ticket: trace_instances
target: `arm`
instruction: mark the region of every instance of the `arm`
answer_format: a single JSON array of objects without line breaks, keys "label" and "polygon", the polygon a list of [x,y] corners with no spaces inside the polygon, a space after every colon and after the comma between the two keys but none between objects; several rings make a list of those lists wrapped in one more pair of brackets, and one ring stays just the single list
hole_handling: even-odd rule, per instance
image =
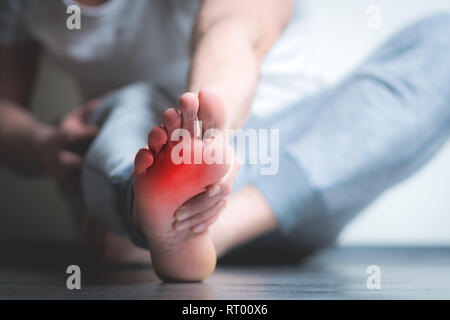
[{"label": "arm", "polygon": [[36,157],[29,155],[37,155],[39,142],[51,133],[51,127],[38,122],[34,119],[25,106],[28,102],[30,95],[35,75],[38,56],[38,48],[34,45],[30,45],[23,47],[0,47],[0,161],[5,165],[21,173],[38,174],[44,171],[43,165],[40,161],[36,161]]},{"label": "arm", "polygon": [[224,103],[227,111],[226,128],[239,128],[246,120],[250,112],[250,107],[258,81],[259,71],[259,66],[265,54],[273,44],[289,20],[292,12],[292,0],[250,0],[246,1],[232,0],[223,1],[219,0],[205,0],[200,7],[192,38],[192,62],[189,75],[188,84],[189,91],[198,92],[202,87],[209,86],[215,88]]},{"label": "arm", "polygon": [[89,104],[85,107],[76,109],[65,118],[59,126],[42,123],[35,119],[26,107],[28,103],[34,80],[39,51],[35,44],[19,47],[0,47],[0,163],[20,173],[33,175],[49,173],[65,188],[78,191],[80,187],[80,179],[82,160],[82,151],[97,133],[97,128],[85,124],[86,119],[91,111],[95,108],[95,104]]}]

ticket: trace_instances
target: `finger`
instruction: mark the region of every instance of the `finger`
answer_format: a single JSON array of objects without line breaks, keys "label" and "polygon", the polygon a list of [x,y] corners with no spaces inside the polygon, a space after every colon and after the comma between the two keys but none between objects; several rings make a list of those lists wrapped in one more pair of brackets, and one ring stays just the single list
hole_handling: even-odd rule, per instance
[{"label": "finger", "polygon": [[92,142],[98,134],[99,129],[94,126],[86,126],[78,132],[71,132],[65,134],[65,146],[71,151],[80,155],[84,155]]},{"label": "finger", "polygon": [[233,184],[237,176],[240,166],[238,162],[234,161],[226,175],[216,184],[210,185],[206,191],[190,199],[183,204],[175,213],[175,217],[177,221],[182,221],[213,206],[221,200],[228,196],[231,193]]},{"label": "finger", "polygon": [[62,150],[58,155],[58,164],[60,168],[64,171],[72,170],[81,169],[83,162],[83,160],[81,156],[77,154],[67,150]]},{"label": "finger", "polygon": [[85,124],[86,123],[87,123],[96,109],[100,106],[101,102],[101,100],[100,99],[96,99],[91,101],[90,101],[84,105],[81,109],[81,118]]},{"label": "finger", "polygon": [[87,126],[80,127],[76,130],[74,131],[62,130],[65,135],[67,144],[70,145],[77,144],[81,142],[90,141],[91,141],[95,138],[99,131],[99,127],[91,125],[87,125]]},{"label": "finger", "polygon": [[212,207],[231,193],[231,189],[227,186],[219,187],[221,186],[216,186],[216,189],[213,189],[214,193],[212,193],[208,190],[192,198],[187,201],[175,212],[175,216],[176,220],[181,221],[185,220],[191,217]]},{"label": "finger", "polygon": [[75,109],[65,116],[63,120],[60,125],[60,128],[65,131],[74,132],[78,131],[82,127],[84,126],[84,123],[82,119],[82,111],[80,108],[76,108],[78,109]]},{"label": "finger", "polygon": [[188,229],[192,227],[200,224],[205,221],[212,216],[217,213],[224,209],[226,202],[225,200],[220,200],[217,204],[210,208],[202,212],[197,214],[190,218],[182,221],[176,221],[174,225],[174,229],[177,231],[182,231]]},{"label": "finger", "polygon": [[60,126],[62,130],[67,132],[78,133],[86,131],[86,127],[96,127],[93,125],[87,125],[88,121],[97,107],[98,107],[99,103],[92,103],[84,107],[78,108],[74,110],[65,117]]},{"label": "finger", "polygon": [[219,217],[220,217],[221,211],[219,211],[205,221],[191,228],[191,230],[195,233],[200,233],[206,230],[215,222],[216,222]]}]

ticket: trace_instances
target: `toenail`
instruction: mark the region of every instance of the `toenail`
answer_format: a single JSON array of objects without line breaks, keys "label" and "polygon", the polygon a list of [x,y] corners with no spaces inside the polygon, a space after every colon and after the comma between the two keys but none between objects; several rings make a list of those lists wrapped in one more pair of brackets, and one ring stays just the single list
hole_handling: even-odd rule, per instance
[{"label": "toenail", "polygon": [[196,233],[203,231],[205,227],[205,225],[203,222],[202,224],[195,226],[197,227],[192,228],[192,231]]},{"label": "toenail", "polygon": [[220,191],[221,189],[219,185],[214,185],[214,186],[210,188],[208,193],[209,197],[213,197],[217,195]]},{"label": "toenail", "polygon": [[194,99],[198,96],[194,93],[192,92],[187,92],[187,96],[188,95],[192,98]]},{"label": "toenail", "polygon": [[175,227],[177,231],[182,231],[189,228],[190,224],[189,221],[186,221],[182,222],[177,222]]},{"label": "toenail", "polygon": [[190,216],[190,212],[187,208],[183,207],[179,209],[176,214],[176,219],[179,221],[183,220],[189,217]]}]

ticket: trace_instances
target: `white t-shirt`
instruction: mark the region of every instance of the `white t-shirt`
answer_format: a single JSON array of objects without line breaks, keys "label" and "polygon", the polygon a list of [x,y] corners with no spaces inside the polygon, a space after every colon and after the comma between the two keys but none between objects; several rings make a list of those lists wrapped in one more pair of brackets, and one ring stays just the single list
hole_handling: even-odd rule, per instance
[{"label": "white t-shirt", "polygon": [[[112,0],[98,7],[81,7],[81,30],[69,30],[66,25],[68,5],[77,4],[74,0],[5,0],[0,2],[0,45],[14,45],[34,39],[41,44],[44,49],[56,62],[64,67],[76,80],[84,99],[90,99],[136,81],[146,81],[162,87],[175,97],[184,91],[189,62],[189,40],[195,14],[200,4],[199,0],[182,1],[178,0]],[[309,44],[308,39],[308,21],[301,5],[301,1],[297,0],[293,17],[281,36],[263,60],[260,81],[252,109],[254,114],[264,115],[284,107],[319,89],[321,81],[308,67]]]}]

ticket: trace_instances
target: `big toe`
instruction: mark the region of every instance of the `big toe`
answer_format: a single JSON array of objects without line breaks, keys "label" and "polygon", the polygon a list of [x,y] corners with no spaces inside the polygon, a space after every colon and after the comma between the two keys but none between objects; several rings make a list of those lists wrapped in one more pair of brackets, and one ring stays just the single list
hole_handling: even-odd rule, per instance
[{"label": "big toe", "polygon": [[221,99],[215,89],[206,87],[206,88],[201,89],[198,96],[199,102],[198,118],[202,121],[202,127],[204,131],[210,129],[224,129],[225,121],[225,108]]},{"label": "big toe", "polygon": [[194,129],[196,125],[198,109],[199,109],[199,104],[198,97],[194,93],[188,92],[180,96],[179,103],[179,107],[181,114],[181,124],[182,128],[187,129],[193,135],[195,134]]}]

